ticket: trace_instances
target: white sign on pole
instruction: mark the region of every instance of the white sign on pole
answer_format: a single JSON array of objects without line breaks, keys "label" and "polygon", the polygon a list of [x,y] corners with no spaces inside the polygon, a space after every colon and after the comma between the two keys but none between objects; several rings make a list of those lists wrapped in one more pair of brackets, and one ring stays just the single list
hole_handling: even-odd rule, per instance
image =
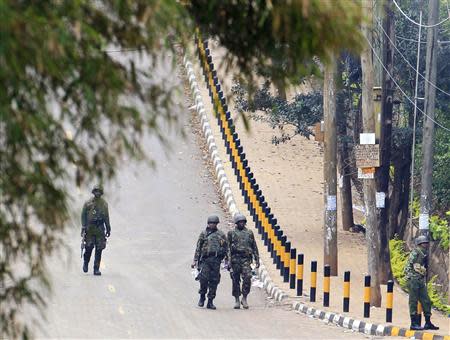
[{"label": "white sign on pole", "polygon": [[419,217],[419,229],[429,229],[429,214],[420,214]]},{"label": "white sign on pole", "polygon": [[375,144],[376,139],[375,138],[375,133],[360,133],[360,144]]},{"label": "white sign on pole", "polygon": [[329,211],[333,211],[337,210],[337,203],[336,196],[334,195],[330,195],[328,196],[327,197],[327,210]]},{"label": "white sign on pole", "polygon": [[386,194],[383,192],[376,192],[376,207],[379,208],[385,208],[385,202]]}]

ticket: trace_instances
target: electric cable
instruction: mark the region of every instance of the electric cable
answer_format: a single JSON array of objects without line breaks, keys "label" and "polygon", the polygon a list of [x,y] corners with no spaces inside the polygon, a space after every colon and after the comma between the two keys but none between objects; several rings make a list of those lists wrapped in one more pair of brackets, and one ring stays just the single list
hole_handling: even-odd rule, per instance
[{"label": "electric cable", "polygon": [[409,67],[413,69],[415,73],[416,72],[417,72],[419,76],[425,80],[426,82],[439,91],[445,94],[450,97],[450,93],[440,88],[435,84],[430,81],[415,68],[412,65],[397,47],[393,41],[391,39],[380,23],[379,19],[377,22],[383,32],[390,42],[391,44],[394,48],[407,63]]},{"label": "electric cable", "polygon": [[450,128],[447,127],[441,124],[433,118],[431,117],[427,114],[421,109],[415,105],[414,101],[409,97],[406,93],[396,81],[394,77],[390,73],[387,69],[386,67],[373,47],[373,46],[367,37],[365,37],[365,38],[371,49],[374,55],[377,59],[387,74],[397,87],[406,99],[413,105],[417,108],[417,110],[440,127],[446,131],[450,132]]},{"label": "electric cable", "polygon": [[[450,19],[450,12],[448,17],[444,19],[440,22],[432,25],[424,25],[417,22],[409,17],[401,8],[396,1],[397,0],[392,0],[395,5],[397,8],[405,18],[414,24],[421,27],[426,28],[431,28],[436,27],[441,25]],[[447,7],[448,5],[448,0],[447,1]]]}]

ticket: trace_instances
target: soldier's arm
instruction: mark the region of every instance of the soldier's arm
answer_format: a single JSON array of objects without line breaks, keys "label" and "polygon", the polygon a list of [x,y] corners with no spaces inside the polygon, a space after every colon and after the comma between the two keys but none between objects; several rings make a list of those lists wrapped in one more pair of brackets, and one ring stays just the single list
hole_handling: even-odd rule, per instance
[{"label": "soldier's arm", "polygon": [[86,228],[87,226],[87,211],[86,202],[83,206],[81,216],[81,220],[82,228]]},{"label": "soldier's arm", "polygon": [[109,234],[111,231],[111,229],[109,217],[109,212],[108,205],[105,201],[104,204],[104,221],[106,228],[106,230]]},{"label": "soldier's arm", "polygon": [[204,241],[204,233],[202,232],[199,237],[197,243],[195,252],[194,257],[194,261],[198,261],[200,257],[201,253],[201,251]]},{"label": "soldier's arm", "polygon": [[229,244],[227,236],[224,233],[223,235],[224,240],[225,256],[225,261],[228,261],[230,257],[229,256]]},{"label": "soldier's arm", "polygon": [[232,231],[230,231],[232,230],[228,231],[227,237],[228,241],[228,256],[231,261],[231,256],[232,240]]},{"label": "soldier's arm", "polygon": [[251,233],[252,247],[252,251],[254,259],[256,264],[259,264],[259,253],[254,235],[252,231],[250,231]]}]

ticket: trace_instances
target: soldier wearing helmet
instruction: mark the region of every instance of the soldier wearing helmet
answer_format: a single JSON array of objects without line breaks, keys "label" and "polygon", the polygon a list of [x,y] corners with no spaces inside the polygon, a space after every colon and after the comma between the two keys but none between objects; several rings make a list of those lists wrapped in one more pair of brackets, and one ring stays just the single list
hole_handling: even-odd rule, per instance
[{"label": "soldier wearing helmet", "polygon": [[[409,295],[409,308],[411,320],[410,330],[437,330],[439,328],[432,324],[430,320],[431,314],[431,302],[428,295],[426,282],[427,264],[427,254],[429,242],[428,238],[425,236],[420,236],[415,239],[415,247],[410,254],[405,269],[405,275],[408,283]],[[421,316],[417,312],[417,306],[419,300],[421,303],[426,321],[423,328],[420,323]]]},{"label": "soldier wearing helmet", "polygon": [[207,307],[209,309],[216,309],[213,303],[216,293],[217,287],[220,281],[220,266],[223,258],[227,264],[228,258],[228,245],[226,236],[222,231],[218,230],[219,218],[218,216],[213,215],[208,217],[206,229],[200,233],[197,244],[193,262],[191,268],[198,267],[199,272],[198,279],[200,282],[200,288],[199,292],[200,296],[198,306],[203,307],[206,299],[206,293],[208,298]]},{"label": "soldier wearing helmet", "polygon": [[[245,216],[239,213],[235,215],[234,220],[236,227],[232,230],[228,232],[228,240],[230,252],[232,287],[232,294],[235,298],[235,309],[239,309],[242,303],[243,309],[249,309],[247,297],[250,291],[251,285],[252,270],[251,267],[252,260],[254,260],[258,269],[259,265],[259,254],[253,232],[245,227],[247,221]],[[242,301],[239,300],[242,292]],[[242,289],[240,282],[242,278]]]},{"label": "soldier wearing helmet", "polygon": [[93,197],[84,204],[81,215],[82,229],[81,234],[85,245],[83,270],[86,274],[88,271],[88,266],[93,249],[95,248],[94,268],[94,275],[101,275],[100,267],[102,252],[106,246],[106,237],[110,237],[111,229],[109,218],[108,204],[102,197],[103,193],[103,189],[100,185],[96,185],[92,190]]}]

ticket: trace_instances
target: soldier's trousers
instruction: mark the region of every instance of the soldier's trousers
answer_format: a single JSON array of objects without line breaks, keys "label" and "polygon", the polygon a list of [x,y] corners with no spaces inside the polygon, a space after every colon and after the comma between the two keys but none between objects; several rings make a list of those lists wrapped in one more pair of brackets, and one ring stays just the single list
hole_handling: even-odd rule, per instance
[{"label": "soldier's trousers", "polygon": [[93,249],[95,248],[94,269],[99,269],[103,249],[105,249],[106,245],[106,239],[105,234],[103,228],[95,226],[89,226],[87,230],[86,239],[86,243],[84,255],[84,262],[89,263]]},{"label": "soldier's trousers", "polygon": [[217,287],[220,281],[220,267],[222,259],[217,257],[209,257],[202,260],[199,266],[200,273],[199,275],[200,287],[199,294],[204,295],[208,292],[207,297],[210,299],[215,299]]},{"label": "soldier's trousers", "polygon": [[[231,275],[232,281],[232,294],[234,297],[238,297],[242,294],[243,296],[247,296],[249,294],[251,286],[252,271],[251,268],[251,258],[245,258],[236,256],[232,256],[231,261],[231,265],[232,271]],[[242,290],[241,287],[241,278],[242,280]]]},{"label": "soldier's trousers", "polygon": [[416,280],[412,279],[408,281],[409,297],[409,305],[410,315],[417,314],[417,304],[419,300],[422,306],[424,315],[429,317],[431,314],[431,302],[429,298],[426,285],[423,280]]}]

